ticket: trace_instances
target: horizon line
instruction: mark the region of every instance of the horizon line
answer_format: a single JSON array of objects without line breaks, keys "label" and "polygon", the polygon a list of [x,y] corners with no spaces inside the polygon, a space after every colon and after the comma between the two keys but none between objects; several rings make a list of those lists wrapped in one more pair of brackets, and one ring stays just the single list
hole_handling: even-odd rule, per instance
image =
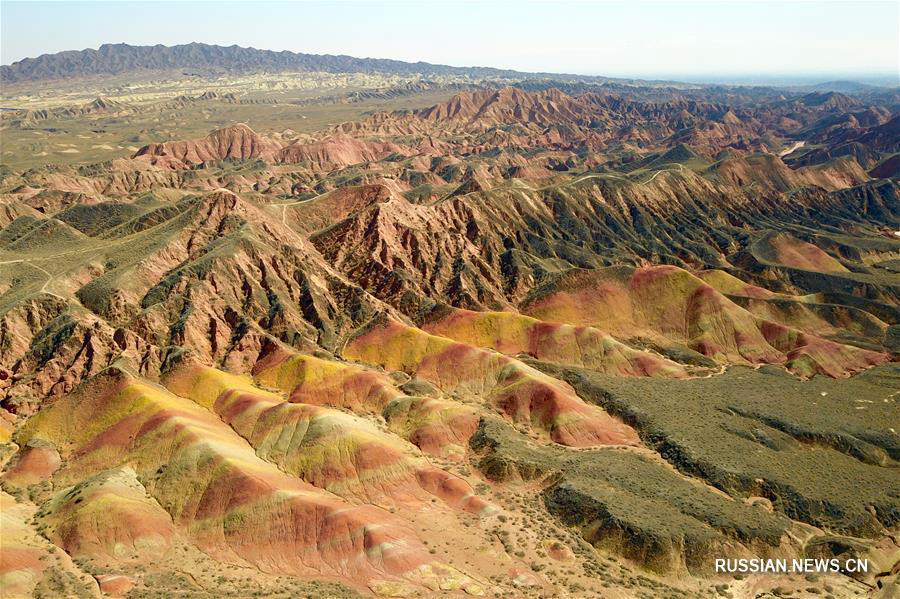
[{"label": "horizon line", "polygon": [[892,80],[890,84],[867,84],[889,89],[900,86],[900,73],[888,70],[832,71],[745,71],[723,72],[709,71],[681,72],[672,71],[652,72],[625,72],[607,71],[583,72],[534,70],[528,71],[512,68],[483,65],[469,65],[449,64],[424,60],[413,61],[387,57],[361,56],[346,54],[315,53],[284,49],[278,50],[234,43],[227,45],[197,41],[169,45],[163,44],[137,44],[122,42],[103,42],[95,47],[47,52],[34,56],[29,56],[7,63],[0,58],[0,67],[10,67],[24,61],[71,52],[99,51],[103,46],[126,46],[134,48],[152,48],[156,47],[171,48],[182,46],[199,45],[222,48],[237,48],[278,54],[287,53],[296,55],[346,57],[358,59],[393,61],[413,65],[421,63],[436,66],[466,69],[489,69],[512,72],[523,75],[550,75],[635,80],[651,82],[738,85],[790,85],[791,79],[808,79],[807,84],[843,81],[854,83],[866,84],[862,79]]}]

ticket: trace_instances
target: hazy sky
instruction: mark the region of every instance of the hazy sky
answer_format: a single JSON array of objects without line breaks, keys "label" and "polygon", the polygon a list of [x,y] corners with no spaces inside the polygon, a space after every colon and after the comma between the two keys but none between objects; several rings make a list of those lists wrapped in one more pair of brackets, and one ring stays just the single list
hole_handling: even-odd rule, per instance
[{"label": "hazy sky", "polygon": [[477,65],[523,70],[652,77],[675,76],[711,77],[749,75],[897,75],[900,70],[900,1],[739,1],[523,2],[115,2],[17,2],[0,0],[0,63],[5,64],[44,53],[97,47],[103,43],[123,42],[141,45],[199,42],[301,52],[389,58],[466,66]]}]

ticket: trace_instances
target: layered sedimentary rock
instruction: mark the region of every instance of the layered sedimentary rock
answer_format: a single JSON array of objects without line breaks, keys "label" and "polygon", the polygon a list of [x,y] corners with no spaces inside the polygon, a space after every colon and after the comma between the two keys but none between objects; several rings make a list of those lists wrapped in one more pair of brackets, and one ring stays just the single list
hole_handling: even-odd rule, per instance
[{"label": "layered sedimentary rock", "polygon": [[[630,587],[638,597],[775,591],[772,579],[710,580],[713,557],[870,556],[890,572],[898,519],[896,400],[900,315],[900,188],[891,171],[895,117],[883,97],[740,90],[596,88],[572,83],[564,92],[532,80],[513,88],[470,89],[425,109],[379,112],[309,133],[235,123],[200,136],[135,135],[141,143],[105,162],[2,170],[0,185],[0,454],[3,513],[0,577],[5,596],[289,595],[294,596],[583,596]],[[204,94],[141,106],[104,100],[73,110],[3,116],[9,131],[88,119],[98,127],[120,119],[244,105],[237,95]],[[857,580],[837,574],[780,583],[846,596],[887,579],[879,574]]]}]

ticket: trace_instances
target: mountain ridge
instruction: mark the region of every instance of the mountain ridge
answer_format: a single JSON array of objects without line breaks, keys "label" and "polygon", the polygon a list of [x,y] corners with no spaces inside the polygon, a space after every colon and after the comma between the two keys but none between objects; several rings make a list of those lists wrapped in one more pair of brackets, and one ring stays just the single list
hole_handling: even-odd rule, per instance
[{"label": "mountain ridge", "polygon": [[[97,49],[71,50],[29,58],[0,66],[0,82],[9,83],[69,78],[94,75],[114,75],[137,70],[200,69],[218,69],[230,72],[247,72],[259,70],[343,73],[358,72],[384,72],[398,74],[408,74],[506,77],[528,75],[552,75],[548,73],[528,73],[507,69],[475,66],[465,67],[377,58],[359,58],[345,55],[314,54],[267,50],[193,42],[171,46],[135,46],[123,43],[102,45]],[[590,76],[582,79],[600,81],[606,78]]]}]

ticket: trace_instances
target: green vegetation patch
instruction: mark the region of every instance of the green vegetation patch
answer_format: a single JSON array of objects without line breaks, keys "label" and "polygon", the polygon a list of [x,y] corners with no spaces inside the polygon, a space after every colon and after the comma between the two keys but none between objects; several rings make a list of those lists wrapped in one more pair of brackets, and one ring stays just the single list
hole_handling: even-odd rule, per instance
[{"label": "green vegetation patch", "polygon": [[23,251],[56,249],[62,245],[80,241],[85,239],[79,232],[61,221],[51,218],[42,220],[27,216],[22,216],[12,222],[0,232],[0,247],[12,251]]},{"label": "green vegetation patch", "polygon": [[59,347],[70,338],[76,327],[76,322],[69,313],[63,313],[48,323],[43,329],[39,330],[32,340],[28,353],[35,357],[39,368],[53,357]]},{"label": "green vegetation patch", "polygon": [[885,364],[849,379],[837,380],[818,376],[803,382],[774,367],[751,368],[733,366],[724,374],[705,379],[673,380],[610,377],[578,368],[564,368],[532,361],[532,365],[569,382],[584,400],[594,402],[636,427],[643,441],[681,471],[700,478],[738,499],[753,496],[768,498],[779,513],[839,533],[871,537],[900,521],[900,478],[897,474],[900,445],[897,402],[900,385],[900,364]]},{"label": "green vegetation patch", "polygon": [[737,541],[765,555],[777,547],[789,523],[784,517],[715,492],[703,484],[680,475],[658,459],[629,450],[608,448],[582,451],[534,445],[504,422],[492,419],[482,421],[470,444],[480,455],[479,467],[488,478],[500,481],[542,479],[548,483],[543,492],[545,506],[566,524],[578,526],[588,541],[662,571],[708,568],[711,556],[728,552]]},{"label": "green vegetation patch", "polygon": [[73,206],[56,215],[58,219],[87,235],[93,237],[136,217],[144,211],[134,204],[112,203],[101,203],[94,205],[81,204]]}]

